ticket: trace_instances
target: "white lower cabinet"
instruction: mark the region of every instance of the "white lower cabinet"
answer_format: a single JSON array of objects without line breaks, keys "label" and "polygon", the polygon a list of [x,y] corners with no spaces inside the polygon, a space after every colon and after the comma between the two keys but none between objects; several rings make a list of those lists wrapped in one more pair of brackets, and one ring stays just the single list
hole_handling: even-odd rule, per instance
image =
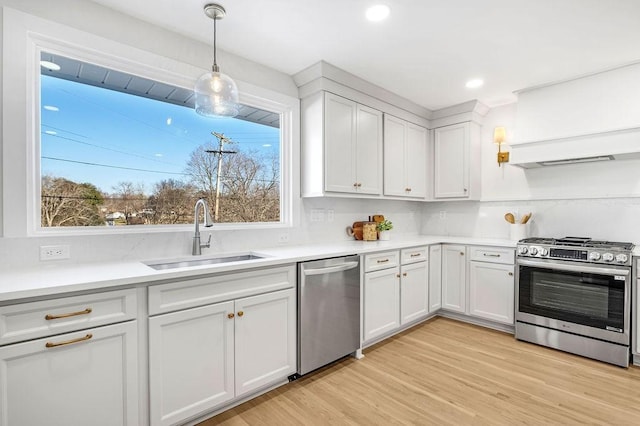
[{"label": "white lower cabinet", "polygon": [[427,316],[429,312],[428,296],[429,292],[428,281],[429,277],[428,250],[425,246],[407,249],[373,254],[365,256],[364,293],[364,320],[363,341],[369,341],[397,330],[402,326]]},{"label": "white lower cabinet", "polygon": [[259,294],[149,317],[150,425],[176,425],[205,414],[233,400],[285,379],[296,371],[296,312],[295,271],[293,266],[261,272],[236,273],[226,276],[196,280],[192,283],[173,283],[163,286],[150,287],[150,303],[150,312],[165,310],[167,297],[158,296],[171,294],[172,306],[186,306],[208,300],[224,298],[224,294],[208,295],[206,290],[225,290],[228,298],[234,293],[252,294],[251,282],[255,284],[254,290]]},{"label": "white lower cabinet", "polygon": [[400,311],[401,317],[400,324],[404,325],[425,316],[429,313],[428,294],[428,264],[425,260],[421,262],[401,266],[401,279],[400,290],[401,296]]},{"label": "white lower cabinet", "polygon": [[[47,302],[34,302],[0,308],[3,318],[11,317],[9,322],[20,336],[30,329],[47,328],[36,323],[45,321],[54,327],[58,320],[68,329],[74,321],[76,331],[42,337],[0,347],[0,426],[29,425],[100,425],[109,426],[124,425],[135,426],[140,423],[138,407],[138,374],[137,321],[131,320],[114,324],[82,329],[82,323],[103,322],[110,311],[114,317],[135,317],[135,302],[131,306],[134,310],[121,314],[122,305],[104,305],[101,299],[113,300],[106,292],[104,298],[99,296],[90,300],[84,296],[56,299],[49,310],[43,307]],[[75,312],[62,312],[59,306],[82,303],[82,310]],[[135,291],[131,290],[122,300],[130,296],[135,300]]]},{"label": "white lower cabinet", "polygon": [[466,313],[466,246],[446,244],[442,246],[442,268],[441,272],[442,284],[442,309],[463,313]]},{"label": "white lower cabinet", "polygon": [[399,284],[400,280],[399,273],[399,268],[397,265],[388,269],[366,273],[364,280],[364,331],[363,340],[366,341],[387,333],[396,329],[400,326],[399,307],[400,289]]},{"label": "white lower cabinet", "polygon": [[439,310],[442,306],[442,247],[439,243],[438,245],[433,245],[429,247],[429,295],[428,299],[429,305],[429,312],[431,313]]},{"label": "white lower cabinet", "polygon": [[451,311],[508,325],[514,325],[515,281],[515,250],[511,248],[470,246],[444,244],[442,251],[442,308]]},{"label": "white lower cabinet", "polygon": [[469,264],[469,313],[470,315],[502,323],[514,325],[514,266],[502,264],[471,261]]}]

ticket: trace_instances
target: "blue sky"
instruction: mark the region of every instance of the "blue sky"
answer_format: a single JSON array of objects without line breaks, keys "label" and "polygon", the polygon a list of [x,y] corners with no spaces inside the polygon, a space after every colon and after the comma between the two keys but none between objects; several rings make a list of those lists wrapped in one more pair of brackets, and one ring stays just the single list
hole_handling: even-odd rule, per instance
[{"label": "blue sky", "polygon": [[257,151],[260,155],[279,154],[279,129],[235,119],[216,119],[199,116],[193,109],[47,76],[41,76],[41,174],[63,177],[76,182],[90,182],[109,194],[119,182],[127,181],[144,185],[145,193],[150,194],[154,183],[164,179],[189,179],[183,173],[191,152],[204,143],[211,142],[217,146],[217,140],[210,132],[222,133],[237,143],[224,148],[240,151]]}]

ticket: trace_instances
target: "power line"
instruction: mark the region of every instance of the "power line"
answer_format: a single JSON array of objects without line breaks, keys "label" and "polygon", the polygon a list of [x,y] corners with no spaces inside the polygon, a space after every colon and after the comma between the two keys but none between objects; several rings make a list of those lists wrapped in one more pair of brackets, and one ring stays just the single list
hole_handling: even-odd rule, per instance
[{"label": "power line", "polygon": [[135,168],[120,166],[111,165],[95,163],[74,160],[58,158],[54,157],[42,156],[43,159],[47,159],[51,160],[81,164],[100,167],[119,169],[145,172],[152,173],[166,174],[177,175],[189,176],[189,174],[180,172],[175,172],[152,170]]}]

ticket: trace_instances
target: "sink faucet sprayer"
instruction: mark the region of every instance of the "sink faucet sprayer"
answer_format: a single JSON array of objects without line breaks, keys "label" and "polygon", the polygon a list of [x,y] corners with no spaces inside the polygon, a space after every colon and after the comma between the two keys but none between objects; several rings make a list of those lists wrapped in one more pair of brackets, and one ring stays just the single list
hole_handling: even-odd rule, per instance
[{"label": "sink faucet sprayer", "polygon": [[211,237],[210,233],[207,243],[201,244],[200,234],[199,229],[199,211],[202,207],[204,214],[204,221],[203,225],[206,227],[210,227],[213,225],[213,221],[210,215],[208,205],[205,199],[199,199],[195,205],[194,212],[194,216],[195,234],[193,240],[193,244],[192,255],[201,255],[201,248],[210,248]]}]

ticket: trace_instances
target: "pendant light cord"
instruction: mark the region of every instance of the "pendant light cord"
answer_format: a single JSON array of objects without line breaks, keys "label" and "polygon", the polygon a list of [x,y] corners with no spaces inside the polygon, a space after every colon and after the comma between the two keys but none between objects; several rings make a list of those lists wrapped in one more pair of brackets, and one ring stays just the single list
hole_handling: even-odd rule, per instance
[{"label": "pendant light cord", "polygon": [[214,63],[213,65],[214,71],[217,71],[217,58],[216,39],[216,26],[217,16],[214,15],[214,20],[213,18],[214,24]]}]

